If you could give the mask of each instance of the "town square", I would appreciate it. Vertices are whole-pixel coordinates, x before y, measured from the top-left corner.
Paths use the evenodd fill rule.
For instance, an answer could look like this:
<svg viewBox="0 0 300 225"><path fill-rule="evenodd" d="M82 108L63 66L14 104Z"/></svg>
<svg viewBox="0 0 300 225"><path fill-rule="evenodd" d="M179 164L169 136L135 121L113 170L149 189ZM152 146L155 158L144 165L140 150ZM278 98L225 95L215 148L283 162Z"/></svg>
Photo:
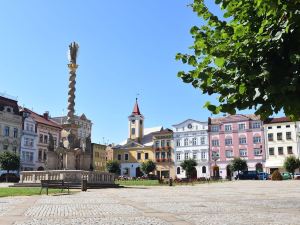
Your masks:
<svg viewBox="0 0 300 225"><path fill-rule="evenodd" d="M0 37L0 225L93 224L123 225L164 224L184 225L191 224L285 224L298 225L300 221L300 0L289 1L277 0L264 1L260 0L242 1L238 0L130 1L52 1L18 0L14 2L0 2L0 26L2 30Z"/></svg>

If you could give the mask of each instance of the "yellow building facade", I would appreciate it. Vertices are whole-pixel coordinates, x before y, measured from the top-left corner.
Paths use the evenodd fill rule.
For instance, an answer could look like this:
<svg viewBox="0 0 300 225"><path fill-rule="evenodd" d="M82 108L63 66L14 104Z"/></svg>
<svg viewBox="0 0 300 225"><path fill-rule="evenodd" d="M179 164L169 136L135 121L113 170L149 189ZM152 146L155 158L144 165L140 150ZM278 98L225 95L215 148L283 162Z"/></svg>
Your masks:
<svg viewBox="0 0 300 225"><path fill-rule="evenodd" d="M94 171L105 171L106 169L106 145L96 144L97 143L92 143L92 164Z"/></svg>
<svg viewBox="0 0 300 225"><path fill-rule="evenodd" d="M151 160L156 163L157 167L157 171L153 172L161 178L161 170L163 173L166 177L171 173L172 175L175 171L169 171L168 165L164 162L160 163L156 162L156 152L154 148L154 134L156 139L159 139L161 136L160 132L164 130L161 126L150 128L144 128L144 116L140 112L137 100L131 114L128 118L128 136L127 140L117 146L113 147L113 158L120 163L121 171L121 175L131 177L139 177L143 175L140 164L148 160ZM168 140L172 140L172 134L170 134L170 130L167 131ZM171 158L174 154L170 152L170 159L169 164L172 164ZM162 135L167 135L163 132ZM174 170L174 167L171 169ZM165 172L168 171L168 173Z"/></svg>

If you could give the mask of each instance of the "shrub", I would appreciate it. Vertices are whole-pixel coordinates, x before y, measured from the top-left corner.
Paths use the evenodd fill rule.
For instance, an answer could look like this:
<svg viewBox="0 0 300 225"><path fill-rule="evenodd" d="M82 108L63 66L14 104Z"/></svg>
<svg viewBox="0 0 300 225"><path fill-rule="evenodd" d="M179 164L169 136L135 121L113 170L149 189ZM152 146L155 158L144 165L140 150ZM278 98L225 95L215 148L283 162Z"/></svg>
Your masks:
<svg viewBox="0 0 300 225"><path fill-rule="evenodd" d="M278 180L276 181L280 180L283 180L283 178L281 174L278 170L276 170L272 173L271 178L273 180Z"/></svg>

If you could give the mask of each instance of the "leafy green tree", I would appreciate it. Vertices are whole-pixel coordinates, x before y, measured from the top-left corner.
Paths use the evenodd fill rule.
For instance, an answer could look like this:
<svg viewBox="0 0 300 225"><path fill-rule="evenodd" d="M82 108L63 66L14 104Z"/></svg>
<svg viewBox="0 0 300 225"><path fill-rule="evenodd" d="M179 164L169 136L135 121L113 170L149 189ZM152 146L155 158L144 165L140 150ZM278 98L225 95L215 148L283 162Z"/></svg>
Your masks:
<svg viewBox="0 0 300 225"><path fill-rule="evenodd" d="M193 172L194 171L196 166L198 165L196 161L193 159L187 159L183 161L180 165L183 169L184 171L185 169L187 178L191 178L191 176Z"/></svg>
<svg viewBox="0 0 300 225"><path fill-rule="evenodd" d="M141 169L144 173L148 175L156 169L156 165L152 160L148 160L146 161L141 164Z"/></svg>
<svg viewBox="0 0 300 225"><path fill-rule="evenodd" d="M238 157L236 157L232 160L231 165L231 170L233 171L237 171L238 173L238 179L239 177L240 171L244 171L247 170L248 166L247 165L247 161Z"/></svg>
<svg viewBox="0 0 300 225"><path fill-rule="evenodd" d="M193 10L205 22L203 26L193 26L190 31L194 41L191 54L178 53L175 58L191 66L193 70L177 72L185 83L191 83L193 87L201 89L203 93L211 94L217 94L219 104L215 105L208 102L204 105L215 114L222 112L235 114L236 109L241 110L254 108L256 114L261 115L263 119L283 109L286 115L293 119L300 118L300 80L299 76L300 68L300 0L272 0L268 1L260 0L245 1L237 0L215 0L215 3L220 5L224 14L222 19L210 12L203 0L195 0L191 5Z"/></svg>
<svg viewBox="0 0 300 225"><path fill-rule="evenodd" d="M286 170L287 171L290 173L292 173L294 179L294 174L296 169L299 168L299 159L298 159L294 156L290 156L286 158L284 162L284 167Z"/></svg>
<svg viewBox="0 0 300 225"><path fill-rule="evenodd" d="M108 172L117 174L118 175L119 175L121 171L120 169L120 165L118 161L114 160L110 161L108 161L106 165L106 168Z"/></svg>
<svg viewBox="0 0 300 225"><path fill-rule="evenodd" d="M3 151L5 152L0 153L0 164L2 169L7 171L7 174L8 176L9 171L14 170L18 170L20 166L20 159L18 155L12 152L8 151ZM6 182L8 182L8 177L7 175L6 177Z"/></svg>

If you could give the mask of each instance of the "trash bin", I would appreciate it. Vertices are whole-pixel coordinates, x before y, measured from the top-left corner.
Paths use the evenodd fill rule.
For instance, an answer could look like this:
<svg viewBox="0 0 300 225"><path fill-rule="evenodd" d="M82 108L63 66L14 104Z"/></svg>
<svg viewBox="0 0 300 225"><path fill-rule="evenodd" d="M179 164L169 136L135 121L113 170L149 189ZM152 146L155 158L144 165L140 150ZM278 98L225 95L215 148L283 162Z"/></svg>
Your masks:
<svg viewBox="0 0 300 225"><path fill-rule="evenodd" d="M81 186L81 191L87 191L87 180L86 179L82 179Z"/></svg>

